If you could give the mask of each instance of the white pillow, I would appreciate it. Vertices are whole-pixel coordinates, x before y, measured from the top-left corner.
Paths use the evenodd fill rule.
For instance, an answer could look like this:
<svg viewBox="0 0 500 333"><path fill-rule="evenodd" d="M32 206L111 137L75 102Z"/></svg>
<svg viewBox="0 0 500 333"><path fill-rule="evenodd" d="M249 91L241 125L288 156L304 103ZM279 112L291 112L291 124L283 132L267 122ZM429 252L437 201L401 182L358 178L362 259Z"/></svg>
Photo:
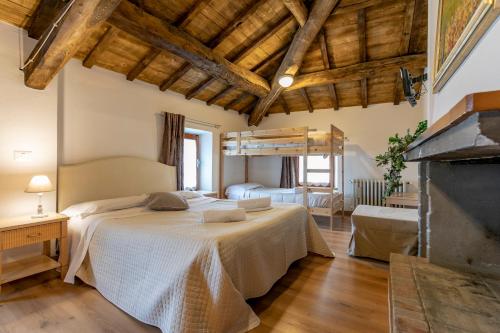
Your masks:
<svg viewBox="0 0 500 333"><path fill-rule="evenodd" d="M87 217L91 215L102 213L129 208L136 207L144 205L148 195L144 194L141 195L109 199L94 201L85 202L73 205L65 209L65 210L61 213L70 217L78 217L83 218Z"/></svg>
<svg viewBox="0 0 500 333"><path fill-rule="evenodd" d="M173 193L187 200L188 199L194 199L203 197L203 195L194 191L174 191Z"/></svg>

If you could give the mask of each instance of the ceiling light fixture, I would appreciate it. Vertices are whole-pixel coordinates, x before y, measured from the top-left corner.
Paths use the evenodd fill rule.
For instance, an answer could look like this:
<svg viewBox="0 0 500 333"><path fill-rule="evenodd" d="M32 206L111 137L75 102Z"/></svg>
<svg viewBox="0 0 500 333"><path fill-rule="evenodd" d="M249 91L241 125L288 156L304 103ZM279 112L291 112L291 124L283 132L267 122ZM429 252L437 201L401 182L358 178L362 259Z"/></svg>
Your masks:
<svg viewBox="0 0 500 333"><path fill-rule="evenodd" d="M289 87L293 84L294 80L294 78L293 76L288 74L284 74L279 78L278 82L281 86L285 88Z"/></svg>

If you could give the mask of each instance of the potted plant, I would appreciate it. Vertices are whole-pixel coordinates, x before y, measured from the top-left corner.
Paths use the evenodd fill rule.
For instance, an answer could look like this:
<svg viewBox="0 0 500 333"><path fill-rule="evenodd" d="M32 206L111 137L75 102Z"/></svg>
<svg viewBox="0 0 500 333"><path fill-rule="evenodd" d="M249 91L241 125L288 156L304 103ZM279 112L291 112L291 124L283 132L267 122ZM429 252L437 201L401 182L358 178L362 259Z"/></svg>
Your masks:
<svg viewBox="0 0 500 333"><path fill-rule="evenodd" d="M401 137L397 133L393 136L389 137L387 151L383 154L377 155L376 158L377 166L382 166L385 168L384 179L386 186L385 193L385 197L389 196L394 193L397 188L401 185L401 173L406 167L406 165L403 154L414 140L427 129L427 122L426 120L419 123L414 133L410 135L410 131L408 128L406 135Z"/></svg>

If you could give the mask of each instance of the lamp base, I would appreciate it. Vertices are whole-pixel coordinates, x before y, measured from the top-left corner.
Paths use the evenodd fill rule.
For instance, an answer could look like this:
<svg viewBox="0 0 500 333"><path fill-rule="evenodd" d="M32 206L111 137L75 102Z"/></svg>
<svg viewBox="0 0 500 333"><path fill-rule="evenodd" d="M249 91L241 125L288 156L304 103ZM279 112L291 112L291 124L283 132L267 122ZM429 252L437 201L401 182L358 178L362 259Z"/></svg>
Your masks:
<svg viewBox="0 0 500 333"><path fill-rule="evenodd" d="M48 217L48 214L38 214L36 215L32 215L31 217L32 219L43 218Z"/></svg>

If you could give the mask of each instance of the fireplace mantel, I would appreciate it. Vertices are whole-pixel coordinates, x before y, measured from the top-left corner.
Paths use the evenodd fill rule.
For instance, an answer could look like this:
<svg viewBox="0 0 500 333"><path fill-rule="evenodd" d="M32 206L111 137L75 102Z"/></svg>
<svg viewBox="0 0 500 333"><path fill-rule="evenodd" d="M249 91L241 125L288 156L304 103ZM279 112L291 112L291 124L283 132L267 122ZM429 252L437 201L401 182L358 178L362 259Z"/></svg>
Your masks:
<svg viewBox="0 0 500 333"><path fill-rule="evenodd" d="M438 161L474 159L500 156L500 90L498 91L484 92L467 95L448 112L431 126L418 138L410 145L405 155L407 161Z"/></svg>

